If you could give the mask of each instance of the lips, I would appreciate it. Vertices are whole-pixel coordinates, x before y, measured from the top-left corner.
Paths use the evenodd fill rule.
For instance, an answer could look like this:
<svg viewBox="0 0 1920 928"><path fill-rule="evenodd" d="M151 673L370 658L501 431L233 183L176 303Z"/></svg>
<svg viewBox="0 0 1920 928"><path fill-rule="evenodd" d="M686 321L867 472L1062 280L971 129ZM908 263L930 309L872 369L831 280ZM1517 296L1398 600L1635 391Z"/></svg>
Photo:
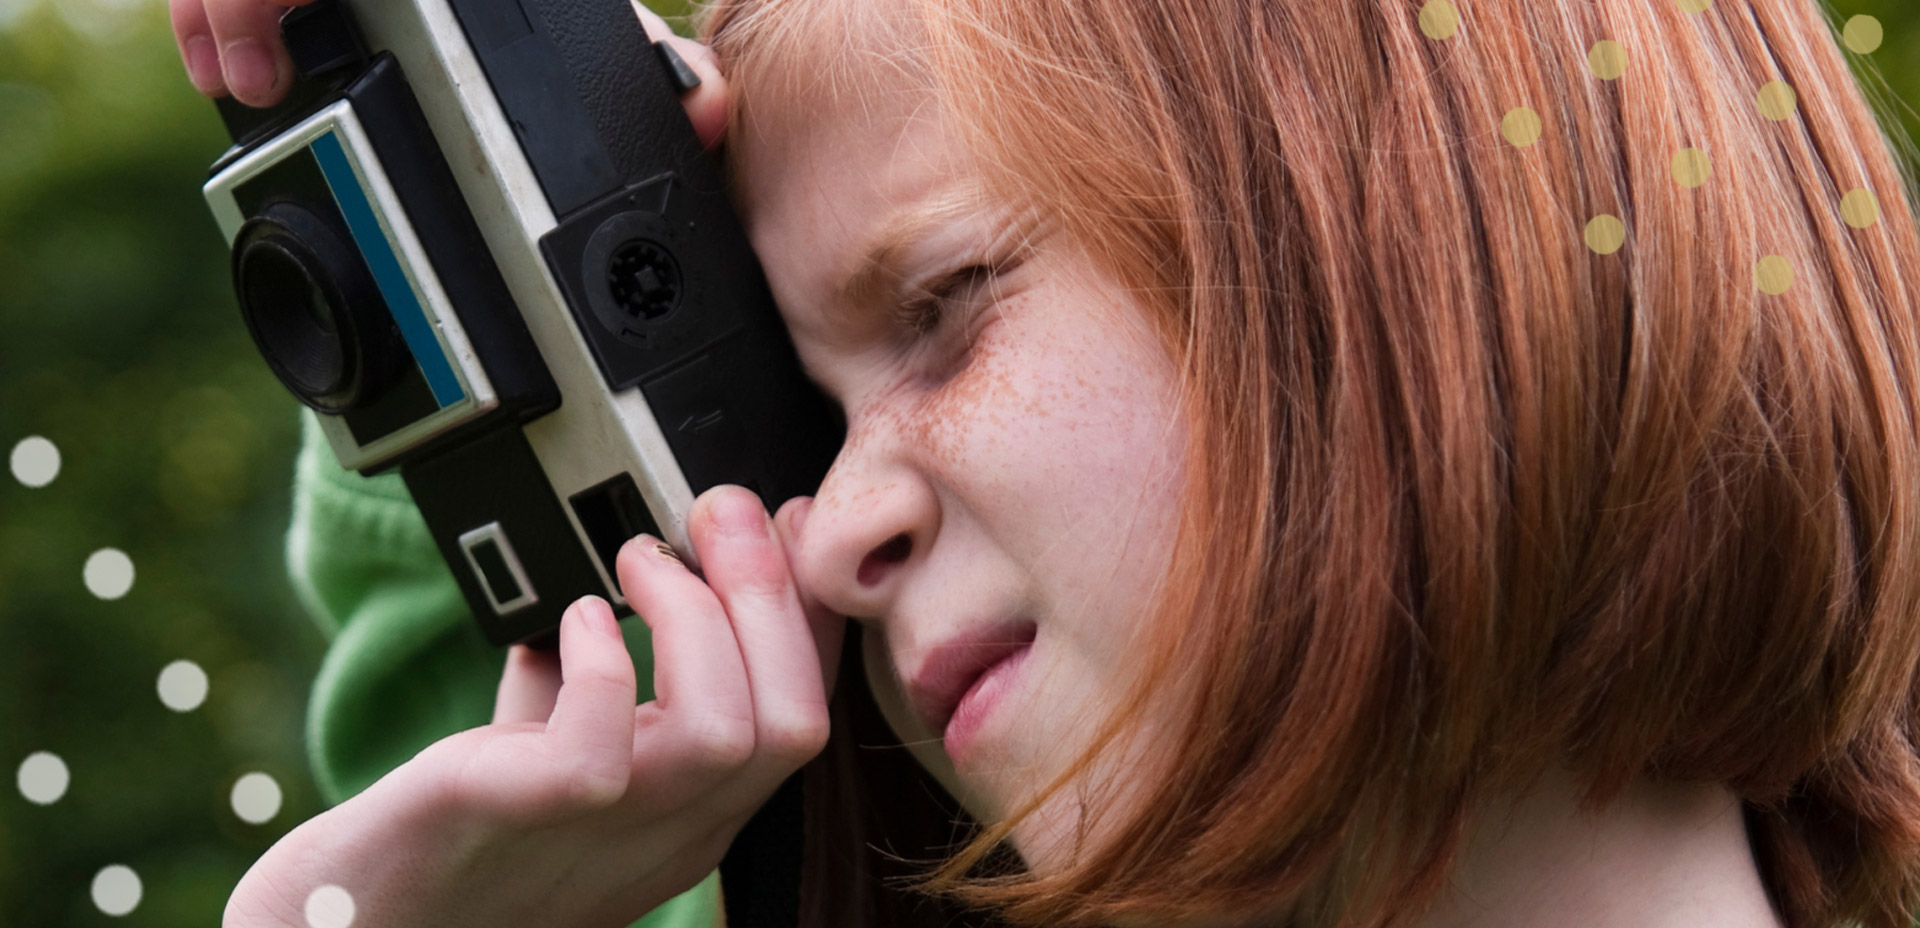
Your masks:
<svg viewBox="0 0 1920 928"><path fill-rule="evenodd" d="M1037 629L1033 622L1010 621L945 640L930 647L920 665L905 681L905 695L923 724L933 733L943 736L960 702L968 691L988 670L1029 647L1034 640Z"/></svg>

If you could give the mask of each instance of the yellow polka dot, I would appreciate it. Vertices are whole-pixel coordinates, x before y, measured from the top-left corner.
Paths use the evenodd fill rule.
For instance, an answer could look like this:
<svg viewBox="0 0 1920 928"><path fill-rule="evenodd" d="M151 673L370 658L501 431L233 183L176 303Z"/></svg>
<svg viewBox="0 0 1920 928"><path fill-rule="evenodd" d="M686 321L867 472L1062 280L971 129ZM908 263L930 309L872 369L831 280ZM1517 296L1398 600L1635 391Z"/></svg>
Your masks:
<svg viewBox="0 0 1920 928"><path fill-rule="evenodd" d="M1757 104L1763 116L1772 121L1783 121L1792 116L1797 104L1797 93L1789 84L1779 81L1774 81L1763 86L1757 95Z"/></svg>
<svg viewBox="0 0 1920 928"><path fill-rule="evenodd" d="M1754 279L1757 286L1764 293L1775 296L1784 294L1790 290L1793 284L1794 272L1792 266L1785 257L1775 255L1771 255L1759 260L1754 271Z"/></svg>
<svg viewBox="0 0 1920 928"><path fill-rule="evenodd" d="M1532 145L1539 140L1542 133L1542 121L1540 116L1530 108L1522 106L1508 111L1502 119L1501 130L1503 137L1514 146L1524 148Z"/></svg>
<svg viewBox="0 0 1920 928"><path fill-rule="evenodd" d="M1693 14L1703 13L1713 5L1714 0L1676 0L1678 8L1684 13Z"/></svg>
<svg viewBox="0 0 1920 928"><path fill-rule="evenodd" d="M1591 250L1600 255L1611 255L1617 252L1623 247L1626 237L1626 228L1622 220L1610 214L1601 214L1590 221L1585 230L1586 243Z"/></svg>
<svg viewBox="0 0 1920 928"><path fill-rule="evenodd" d="M1858 15L1848 19L1843 28L1843 41L1848 48L1856 53L1864 55L1874 53L1884 41L1884 28L1878 19L1870 15Z"/></svg>
<svg viewBox="0 0 1920 928"><path fill-rule="evenodd" d="M1696 148L1688 148L1680 151L1672 158L1671 170L1674 180L1682 186L1691 189L1703 186L1711 176L1711 160L1706 153Z"/></svg>
<svg viewBox="0 0 1920 928"><path fill-rule="evenodd" d="M1861 188L1850 191L1841 200L1841 215L1846 223L1856 229L1867 229L1876 224L1880 216L1880 209L1876 196L1871 190Z"/></svg>
<svg viewBox="0 0 1920 928"><path fill-rule="evenodd" d="M1590 69L1595 76L1603 80L1612 80L1620 78L1626 72L1627 56L1624 46L1613 40L1602 40L1591 47L1588 59Z"/></svg>
<svg viewBox="0 0 1920 928"><path fill-rule="evenodd" d="M1454 36L1458 31L1460 20L1458 11L1449 0L1431 0L1422 7L1419 16L1419 26L1423 34L1433 40L1445 40Z"/></svg>

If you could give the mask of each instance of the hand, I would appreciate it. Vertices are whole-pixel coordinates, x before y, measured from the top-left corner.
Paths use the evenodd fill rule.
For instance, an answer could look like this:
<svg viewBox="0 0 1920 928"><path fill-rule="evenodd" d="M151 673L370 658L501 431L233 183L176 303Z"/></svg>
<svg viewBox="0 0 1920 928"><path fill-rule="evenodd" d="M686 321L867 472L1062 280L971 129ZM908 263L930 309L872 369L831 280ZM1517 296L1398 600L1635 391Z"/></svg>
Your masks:
<svg viewBox="0 0 1920 928"><path fill-rule="evenodd" d="M169 0L173 31L190 79L198 91L210 97L231 96L252 107L269 107L284 98L295 74L280 34L279 19L290 8L305 5L313 0ZM652 41L669 41L701 78L701 86L682 97L688 113L702 142L711 148L724 135L729 97L726 85L710 48L675 35L665 21L635 0L631 0Z"/></svg>
<svg viewBox="0 0 1920 928"><path fill-rule="evenodd" d="M243 878L228 905L225 926L302 926L304 901L318 886L339 885L355 899L357 925L621 927L694 885L717 865L733 837L779 784L820 750L827 736L826 696L835 673L844 621L800 598L787 555L810 500L792 500L771 520L752 492L721 486L699 497L689 517L689 534L708 578L704 582L646 535L624 545L616 565L622 591L653 631L655 699L635 707L635 670L606 602L591 595L575 602L562 622L558 658L518 646L510 653L493 724L443 738L352 799L298 826L265 854Z"/></svg>

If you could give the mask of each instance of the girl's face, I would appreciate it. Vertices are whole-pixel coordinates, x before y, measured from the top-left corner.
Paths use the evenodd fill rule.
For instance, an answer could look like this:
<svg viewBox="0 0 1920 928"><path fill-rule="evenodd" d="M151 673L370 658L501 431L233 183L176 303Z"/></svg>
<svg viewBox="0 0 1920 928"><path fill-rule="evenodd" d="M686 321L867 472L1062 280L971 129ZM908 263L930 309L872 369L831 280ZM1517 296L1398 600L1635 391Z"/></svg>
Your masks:
<svg viewBox="0 0 1920 928"><path fill-rule="evenodd" d="M777 107L757 107L732 138L744 220L806 368L846 412L848 439L796 533L794 559L802 589L866 626L868 676L891 725L919 760L979 817L1004 815L1076 757L1141 659L1126 646L1164 572L1176 525L1185 446L1172 363L1139 304L1069 240L980 196L978 180L928 93L863 91L834 100L823 92L792 94ZM1083 781L1031 817L1014 839L1036 867L1078 827L1078 797L1146 759L1156 721L1149 717Z"/></svg>

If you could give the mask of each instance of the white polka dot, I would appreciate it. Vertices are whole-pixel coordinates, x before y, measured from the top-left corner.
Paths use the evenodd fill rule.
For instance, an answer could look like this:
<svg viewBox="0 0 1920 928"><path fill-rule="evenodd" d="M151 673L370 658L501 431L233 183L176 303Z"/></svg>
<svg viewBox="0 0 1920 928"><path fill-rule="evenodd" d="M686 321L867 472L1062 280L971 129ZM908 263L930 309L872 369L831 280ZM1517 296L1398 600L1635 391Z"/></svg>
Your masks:
<svg viewBox="0 0 1920 928"><path fill-rule="evenodd" d="M134 583L134 566L130 558L122 551L112 548L103 548L94 552L88 559L84 568L84 577L87 588L97 597L104 600L116 600L124 596Z"/></svg>
<svg viewBox="0 0 1920 928"><path fill-rule="evenodd" d="M48 439L38 436L32 436L18 442L12 450L10 460L12 473L21 484L31 488L44 487L56 478L60 470L61 460L58 448Z"/></svg>
<svg viewBox="0 0 1920 928"><path fill-rule="evenodd" d="M91 885L92 900L98 909L109 916L123 916L133 911L141 901L143 890L139 876L129 867L115 864L105 867L96 874Z"/></svg>
<svg viewBox="0 0 1920 928"><path fill-rule="evenodd" d="M305 904L305 916L310 928L349 928L355 917L355 906L351 895L344 889L336 885L325 885L316 889L309 895Z"/></svg>
<svg viewBox="0 0 1920 928"><path fill-rule="evenodd" d="M20 765L17 774L17 785L23 796L29 801L39 805L50 805L63 797L70 784L70 772L64 761L55 754L45 751L32 754Z"/></svg>
<svg viewBox="0 0 1920 928"><path fill-rule="evenodd" d="M192 661L178 660L166 666L159 675L157 687L161 701L170 709L176 712L189 712L201 706L205 700L209 687L208 677L202 668Z"/></svg>
<svg viewBox="0 0 1920 928"><path fill-rule="evenodd" d="M282 802L282 792L276 781L268 774L255 772L240 777L233 786L230 796L230 801L235 814L241 819L251 824L263 824L274 818L279 812Z"/></svg>

